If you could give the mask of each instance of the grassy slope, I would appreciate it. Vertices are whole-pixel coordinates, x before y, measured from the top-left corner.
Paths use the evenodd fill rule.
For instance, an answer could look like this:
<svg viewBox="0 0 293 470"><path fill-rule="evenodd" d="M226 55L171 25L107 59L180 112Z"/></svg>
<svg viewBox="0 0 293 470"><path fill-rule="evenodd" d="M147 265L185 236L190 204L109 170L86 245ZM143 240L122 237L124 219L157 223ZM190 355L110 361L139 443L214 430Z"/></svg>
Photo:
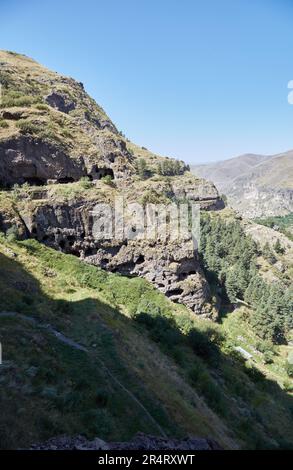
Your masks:
<svg viewBox="0 0 293 470"><path fill-rule="evenodd" d="M290 396L285 394L277 384L261 377L252 369L247 367L233 354L232 349L237 339L230 336L223 340L217 340L227 325L215 326L190 314L184 307L172 304L145 281L137 278L130 279L104 272L80 262L77 258L50 250L34 241L10 242L1 236L0 252L0 311L14 311L37 318L41 323L49 323L64 334L88 348L89 353L75 350L57 340L50 332L19 318L0 318L0 327L4 364L0 368L1 400L0 443L1 448L25 446L53 435L85 433L89 437L97 436L107 439L128 439L137 431L159 434L159 425L168 435L179 436L189 434L214 437L226 448L287 446L293 439L290 423ZM143 404L157 424L153 422L140 406L118 385L116 379L124 386ZM195 345L191 346L189 335L192 330L197 333ZM283 366L281 355L277 355L281 370ZM110 370L116 380L109 375L106 368ZM214 343L206 342L207 335ZM273 375L268 373L268 379L274 379Z"/></svg>

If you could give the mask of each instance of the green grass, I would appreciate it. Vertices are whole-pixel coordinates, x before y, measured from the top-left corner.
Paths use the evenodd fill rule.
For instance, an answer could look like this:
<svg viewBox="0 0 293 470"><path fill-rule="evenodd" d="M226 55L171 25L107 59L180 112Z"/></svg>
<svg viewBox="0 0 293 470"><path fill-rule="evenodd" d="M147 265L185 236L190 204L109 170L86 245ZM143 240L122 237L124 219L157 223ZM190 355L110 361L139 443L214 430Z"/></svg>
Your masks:
<svg viewBox="0 0 293 470"><path fill-rule="evenodd" d="M0 128L8 128L9 126L8 122L6 120L2 119L0 119Z"/></svg>
<svg viewBox="0 0 293 470"><path fill-rule="evenodd" d="M62 433L72 435L81 433L91 437L98 436L105 439L128 439L137 431L159 434L158 428L143 410L109 375L106 369L138 399L165 433L174 436L191 435L215 437L225 448L245 448L289 446L293 443L290 410L292 406L290 394L284 392L274 374L277 367L283 370L284 350L274 355L274 364L264 365L256 363L254 367L243 362L232 350L238 341L233 332L234 324L215 325L208 321L199 319L184 307L173 304L147 282L139 278L126 278L117 274L110 274L80 261L75 257L51 250L33 240L21 242L8 242L3 235L0 241L0 311L15 311L35 318L42 323L49 323L68 337L87 347L90 353L75 350L59 342L48 331L16 318L0 318L0 328L4 362L0 375L1 387L0 399L1 407L0 444L1 448L26 446L31 443Z"/></svg>

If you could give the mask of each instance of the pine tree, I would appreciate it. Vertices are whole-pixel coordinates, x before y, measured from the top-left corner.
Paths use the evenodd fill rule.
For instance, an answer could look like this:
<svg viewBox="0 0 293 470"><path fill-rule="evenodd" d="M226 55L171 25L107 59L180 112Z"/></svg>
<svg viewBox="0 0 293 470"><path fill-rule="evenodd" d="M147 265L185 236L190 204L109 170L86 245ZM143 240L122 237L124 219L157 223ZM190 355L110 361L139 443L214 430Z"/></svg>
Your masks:
<svg viewBox="0 0 293 470"><path fill-rule="evenodd" d="M146 163L145 159L141 158L137 160L136 167L138 174L141 179L143 179L146 177L148 169L147 167L147 163Z"/></svg>
<svg viewBox="0 0 293 470"><path fill-rule="evenodd" d="M279 238L278 238L274 246L274 248L275 252L279 254L283 254L285 251L280 242Z"/></svg>

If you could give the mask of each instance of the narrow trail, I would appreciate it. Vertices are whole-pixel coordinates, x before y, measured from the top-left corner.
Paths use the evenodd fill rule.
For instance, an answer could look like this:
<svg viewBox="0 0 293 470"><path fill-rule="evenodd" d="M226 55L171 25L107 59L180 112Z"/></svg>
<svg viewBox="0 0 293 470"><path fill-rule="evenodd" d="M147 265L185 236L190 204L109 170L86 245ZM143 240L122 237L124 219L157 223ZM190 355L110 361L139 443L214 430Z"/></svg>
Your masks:
<svg viewBox="0 0 293 470"><path fill-rule="evenodd" d="M84 346L67 337L60 332L54 329L51 324L42 323L30 316L28 316L15 312L0 312L0 318L18 318L27 321L37 327L44 329L55 336L58 340L67 345L77 350L82 351L88 354L92 353ZM115 382L141 409L142 409L149 420L157 429L160 433L161 436L167 438L167 435L161 427L137 397L118 380L100 358L94 357L105 371L114 383Z"/></svg>

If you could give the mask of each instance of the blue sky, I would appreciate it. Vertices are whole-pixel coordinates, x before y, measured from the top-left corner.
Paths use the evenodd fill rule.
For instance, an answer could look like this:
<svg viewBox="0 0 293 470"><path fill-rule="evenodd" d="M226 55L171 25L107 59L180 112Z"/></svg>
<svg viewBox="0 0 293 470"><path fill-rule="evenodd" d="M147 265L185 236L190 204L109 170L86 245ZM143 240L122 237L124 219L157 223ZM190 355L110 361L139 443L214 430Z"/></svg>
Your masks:
<svg viewBox="0 0 293 470"><path fill-rule="evenodd" d="M293 79L293 36L292 32L293 4L290 0L113 0L43 0L0 0L1 27L0 32L0 48L25 53L52 69L83 82L88 92L101 104L120 130L135 142L159 153L183 159L191 163L199 163L232 157L244 153L276 153L293 148L293 106L288 104L288 82Z"/></svg>

